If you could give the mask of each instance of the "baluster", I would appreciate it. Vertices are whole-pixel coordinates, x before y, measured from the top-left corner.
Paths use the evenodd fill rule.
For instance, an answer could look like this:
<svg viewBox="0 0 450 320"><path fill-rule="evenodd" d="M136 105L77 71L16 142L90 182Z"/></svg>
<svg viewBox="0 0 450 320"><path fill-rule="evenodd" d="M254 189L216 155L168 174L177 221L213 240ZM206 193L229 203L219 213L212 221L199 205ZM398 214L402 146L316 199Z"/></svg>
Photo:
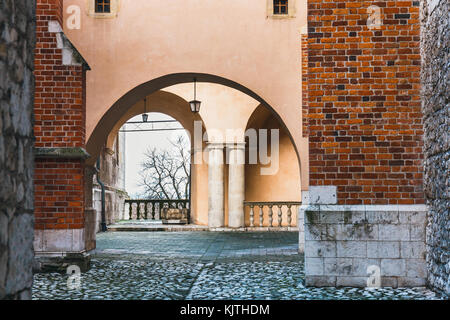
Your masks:
<svg viewBox="0 0 450 320"><path fill-rule="evenodd" d="M278 226L281 227L282 223L282 205L280 204L277 205L278 209Z"/></svg>
<svg viewBox="0 0 450 320"><path fill-rule="evenodd" d="M155 202L151 202L151 213L150 211L151 215L151 219L154 220L155 220Z"/></svg>
<svg viewBox="0 0 450 320"><path fill-rule="evenodd" d="M141 202L137 202L137 220L140 220L140 216Z"/></svg>
<svg viewBox="0 0 450 320"><path fill-rule="evenodd" d="M128 203L129 205L129 220L132 220L132 204L134 203L130 202Z"/></svg>
<svg viewBox="0 0 450 320"><path fill-rule="evenodd" d="M260 204L259 207L260 208L259 215L259 222L260 222L259 226L262 227L263 225L263 214L264 216L263 207L265 206Z"/></svg>
<svg viewBox="0 0 450 320"><path fill-rule="evenodd" d="M273 212L272 207L274 206L270 204L269 206L268 204L269 209L268 213L269 217L269 227L273 227Z"/></svg>
<svg viewBox="0 0 450 320"><path fill-rule="evenodd" d="M155 221L157 216L157 219L161 219L161 217L159 213L161 207L161 203L159 202L155 202Z"/></svg>
<svg viewBox="0 0 450 320"><path fill-rule="evenodd" d="M287 207L288 205L288 210L287 214L288 218L288 227L290 227L292 222L292 215L291 206L293 205L288 204Z"/></svg>
<svg viewBox="0 0 450 320"><path fill-rule="evenodd" d="M254 205L251 204L250 207L250 227L254 227Z"/></svg>
<svg viewBox="0 0 450 320"><path fill-rule="evenodd" d="M148 218L148 203L146 200L144 203L144 219L147 220Z"/></svg>

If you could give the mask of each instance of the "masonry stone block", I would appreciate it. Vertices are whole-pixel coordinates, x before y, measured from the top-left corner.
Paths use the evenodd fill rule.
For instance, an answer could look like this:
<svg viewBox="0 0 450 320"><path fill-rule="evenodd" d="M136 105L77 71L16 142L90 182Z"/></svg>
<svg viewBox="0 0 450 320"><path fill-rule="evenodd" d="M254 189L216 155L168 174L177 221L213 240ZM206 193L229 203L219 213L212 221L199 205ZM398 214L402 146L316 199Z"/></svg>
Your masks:
<svg viewBox="0 0 450 320"><path fill-rule="evenodd" d="M410 226L409 224L410 229L409 234L410 232L410 240L413 241L425 241L426 235L426 226L423 224L419 225L415 224L411 224Z"/></svg>
<svg viewBox="0 0 450 320"><path fill-rule="evenodd" d="M381 279L381 286L384 287L390 287L395 288L399 286L398 279L400 278L396 277L392 277L382 276Z"/></svg>
<svg viewBox="0 0 450 320"><path fill-rule="evenodd" d="M367 241L367 258L400 258L400 243L397 241Z"/></svg>
<svg viewBox="0 0 450 320"><path fill-rule="evenodd" d="M398 224L399 222L399 212L392 209L394 211L368 211L366 212L366 216L368 223L381 224Z"/></svg>
<svg viewBox="0 0 450 320"><path fill-rule="evenodd" d="M382 259L381 262L381 275L384 276L405 276L406 274L406 263L404 259Z"/></svg>
<svg viewBox="0 0 450 320"><path fill-rule="evenodd" d="M327 227L326 225L318 224L305 224L305 240L324 240L326 239L327 231Z"/></svg>
<svg viewBox="0 0 450 320"><path fill-rule="evenodd" d="M305 256L312 257L336 257L336 243L333 241L308 241L305 245Z"/></svg>
<svg viewBox="0 0 450 320"><path fill-rule="evenodd" d="M401 277L397 279L399 288L400 287L425 287L426 285L426 278L418 277Z"/></svg>
<svg viewBox="0 0 450 320"><path fill-rule="evenodd" d="M340 257L352 257L350 258L357 257L367 257L367 246L366 242L362 241L338 241L337 244L337 256Z"/></svg>
<svg viewBox="0 0 450 320"><path fill-rule="evenodd" d="M336 277L336 287L348 287L346 286L353 287L363 287L367 286L367 277Z"/></svg>
<svg viewBox="0 0 450 320"><path fill-rule="evenodd" d="M323 223L337 224L344 223L344 216L341 212L325 211L321 211L320 214L320 222Z"/></svg>
<svg viewBox="0 0 450 320"><path fill-rule="evenodd" d="M309 258L305 260L305 272L309 275L324 275L324 265L323 258Z"/></svg>
<svg viewBox="0 0 450 320"><path fill-rule="evenodd" d="M361 224L369 222L367 220L365 211L344 211L343 216L344 224Z"/></svg>
<svg viewBox="0 0 450 320"><path fill-rule="evenodd" d="M352 275L355 276L364 276L368 277L369 275L368 271L368 267L373 266L380 267L381 263L381 260L379 259L356 258L355 258L353 258L353 271Z"/></svg>
<svg viewBox="0 0 450 320"><path fill-rule="evenodd" d="M402 241L401 243L400 241L401 251L401 257L404 258L412 258L423 259L423 261L426 257L426 246L424 242L422 241Z"/></svg>
<svg viewBox="0 0 450 320"><path fill-rule="evenodd" d="M338 188L335 186L310 186L309 191L309 200L311 204L336 204L337 202L336 189Z"/></svg>
<svg viewBox="0 0 450 320"><path fill-rule="evenodd" d="M422 224L422 225L426 223L426 213L427 212L424 211L420 212L399 212L399 222L402 224L418 224L418 225Z"/></svg>
<svg viewBox="0 0 450 320"><path fill-rule="evenodd" d="M305 279L305 284L306 286L317 287L335 287L336 285L336 277L332 276L310 276Z"/></svg>
<svg viewBox="0 0 450 320"><path fill-rule="evenodd" d="M426 261L423 259L406 259L406 276L408 277L426 279L427 277L427 268Z"/></svg>
<svg viewBox="0 0 450 320"><path fill-rule="evenodd" d="M403 240L401 241L406 241L410 240L410 234L409 225L402 225L400 224L396 225L384 224L380 224L379 227L379 239L382 240L389 241L393 241L397 240L398 241Z"/></svg>

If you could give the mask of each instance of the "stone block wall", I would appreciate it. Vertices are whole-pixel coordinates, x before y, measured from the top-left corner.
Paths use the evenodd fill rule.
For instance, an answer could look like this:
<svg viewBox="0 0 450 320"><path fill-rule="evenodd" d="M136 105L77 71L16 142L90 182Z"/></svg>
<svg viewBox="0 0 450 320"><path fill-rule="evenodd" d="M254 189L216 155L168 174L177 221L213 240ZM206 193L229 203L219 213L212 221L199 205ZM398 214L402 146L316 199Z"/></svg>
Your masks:
<svg viewBox="0 0 450 320"><path fill-rule="evenodd" d="M360 205L348 206L330 205L313 205L304 208L305 222L305 269L307 286L343 286L364 287L368 286L368 279L374 269L379 271L381 287L410 287L425 286L427 277L425 237L426 221L426 205L416 205L406 206L390 205L368 206Z"/></svg>
<svg viewBox="0 0 450 320"><path fill-rule="evenodd" d="M421 11L422 33L421 47L422 61L422 108L424 116L424 123L425 135L424 139L425 167L425 192L429 208L427 238L429 278L429 285L439 291L450 295L450 180L449 176L450 166L450 130L449 85L450 78L449 74L450 66L450 2L446 0L423 0Z"/></svg>
<svg viewBox="0 0 450 320"><path fill-rule="evenodd" d="M33 73L33 51L35 43L35 1L23 0L1 0L0 5L0 154L0 299L31 299L33 251L33 173L34 167L33 146L34 142L32 125L33 111L34 78Z"/></svg>

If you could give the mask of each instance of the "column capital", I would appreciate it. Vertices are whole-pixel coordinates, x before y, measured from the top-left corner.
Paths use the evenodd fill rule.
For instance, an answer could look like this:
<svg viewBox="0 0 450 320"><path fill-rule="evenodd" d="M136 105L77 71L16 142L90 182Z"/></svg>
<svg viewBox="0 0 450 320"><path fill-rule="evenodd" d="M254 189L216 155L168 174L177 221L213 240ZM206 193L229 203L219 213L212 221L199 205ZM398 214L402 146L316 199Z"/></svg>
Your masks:
<svg viewBox="0 0 450 320"><path fill-rule="evenodd" d="M241 149L245 150L246 144L246 142L234 142L232 143L226 143L225 146L227 149Z"/></svg>
<svg viewBox="0 0 450 320"><path fill-rule="evenodd" d="M224 143L212 142L207 142L207 148L210 149L223 149L225 145Z"/></svg>

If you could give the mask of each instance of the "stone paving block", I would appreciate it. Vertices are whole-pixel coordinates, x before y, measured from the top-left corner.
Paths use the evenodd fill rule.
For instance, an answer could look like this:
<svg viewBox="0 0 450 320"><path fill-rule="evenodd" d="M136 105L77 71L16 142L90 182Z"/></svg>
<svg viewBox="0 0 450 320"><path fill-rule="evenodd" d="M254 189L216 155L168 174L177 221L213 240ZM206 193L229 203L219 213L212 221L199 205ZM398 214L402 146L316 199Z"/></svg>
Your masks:
<svg viewBox="0 0 450 320"><path fill-rule="evenodd" d="M426 257L426 246L424 242L422 241L402 241L401 243L400 241L401 253L401 257L404 258L412 258L425 259Z"/></svg>
<svg viewBox="0 0 450 320"><path fill-rule="evenodd" d="M137 233L130 232L119 236L115 233L97 234L99 251L93 256L92 269L82 275L82 290L67 290L67 275L39 274L34 275L33 299L111 299L115 300L136 299L150 300L173 299L203 300L220 299L232 300L237 299L280 299L299 300L322 299L433 299L437 297L427 290L405 289L387 289L327 288L337 286L336 275L308 275L305 279L305 271L303 257L295 252L298 239L295 233L226 233L222 234L205 232L183 233ZM365 263L379 263L381 259L345 258L323 258L325 268L333 267L335 272L341 279L341 284L347 283L364 287L364 272ZM206 252L220 252L220 256L214 261L202 261L198 259ZM385 277L384 285L397 287L397 277ZM294 247L294 255L270 255L266 252L280 252L292 250ZM109 250L118 251L117 255L104 254ZM409 284L420 283L416 278L412 277Z"/></svg>
<svg viewBox="0 0 450 320"><path fill-rule="evenodd" d="M408 225L388 225L390 224L385 225L381 224L377 226L379 231L378 236L379 240L384 240L388 241L401 240L406 241L410 240L410 236L409 227Z"/></svg>
<svg viewBox="0 0 450 320"><path fill-rule="evenodd" d="M318 241L310 240L305 243L305 257L336 257L336 242L332 241Z"/></svg>
<svg viewBox="0 0 450 320"><path fill-rule="evenodd" d="M406 264L404 259L381 259L381 275L384 276L405 276L406 274Z"/></svg>
<svg viewBox="0 0 450 320"><path fill-rule="evenodd" d="M367 241L367 258L400 258L400 242L396 241Z"/></svg>
<svg viewBox="0 0 450 320"><path fill-rule="evenodd" d="M337 257L342 257L340 258L347 257L351 258L358 257L367 257L367 247L366 242L362 241L337 241L336 247L337 249Z"/></svg>

